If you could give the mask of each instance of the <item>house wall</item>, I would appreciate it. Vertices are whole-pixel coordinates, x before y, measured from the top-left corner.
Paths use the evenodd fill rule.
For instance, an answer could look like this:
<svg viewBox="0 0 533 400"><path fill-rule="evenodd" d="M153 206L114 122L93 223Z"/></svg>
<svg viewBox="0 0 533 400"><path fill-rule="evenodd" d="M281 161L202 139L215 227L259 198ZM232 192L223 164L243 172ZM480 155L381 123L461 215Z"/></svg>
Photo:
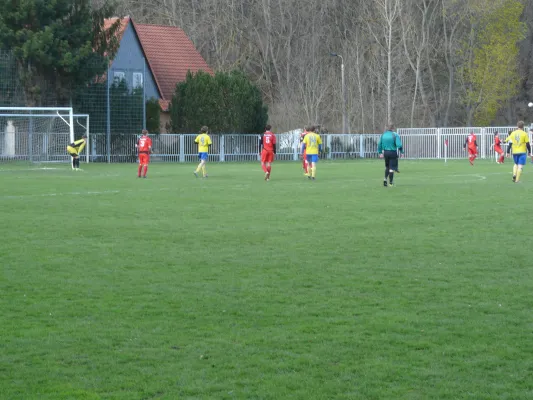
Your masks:
<svg viewBox="0 0 533 400"><path fill-rule="evenodd" d="M167 126L169 126L171 121L170 114L169 112L161 112L160 115L160 133L169 133L167 130Z"/></svg>
<svg viewBox="0 0 533 400"><path fill-rule="evenodd" d="M116 55L110 68L110 77L113 79L119 79L120 76L127 81L129 89L134 87L134 79L139 77L140 73L145 89L145 95L146 99L155 98L160 99L154 78L147 63L144 66L144 55L141 46L134 29L132 23L128 23L122 38ZM144 70L146 73L144 76Z"/></svg>

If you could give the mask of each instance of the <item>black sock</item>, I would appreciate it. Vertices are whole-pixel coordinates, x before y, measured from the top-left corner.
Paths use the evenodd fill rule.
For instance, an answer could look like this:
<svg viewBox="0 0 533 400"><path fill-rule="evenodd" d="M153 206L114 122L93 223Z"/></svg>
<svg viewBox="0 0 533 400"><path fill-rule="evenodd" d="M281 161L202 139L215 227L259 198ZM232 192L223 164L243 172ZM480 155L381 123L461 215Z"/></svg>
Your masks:
<svg viewBox="0 0 533 400"><path fill-rule="evenodd" d="M388 167L385 171L385 179L386 181L389 175L389 170Z"/></svg>
<svg viewBox="0 0 533 400"><path fill-rule="evenodd" d="M394 173L392 172L390 172L389 175L389 180L390 184L393 184Z"/></svg>
<svg viewBox="0 0 533 400"><path fill-rule="evenodd" d="M80 164L79 158L76 158L76 168L79 168Z"/></svg>

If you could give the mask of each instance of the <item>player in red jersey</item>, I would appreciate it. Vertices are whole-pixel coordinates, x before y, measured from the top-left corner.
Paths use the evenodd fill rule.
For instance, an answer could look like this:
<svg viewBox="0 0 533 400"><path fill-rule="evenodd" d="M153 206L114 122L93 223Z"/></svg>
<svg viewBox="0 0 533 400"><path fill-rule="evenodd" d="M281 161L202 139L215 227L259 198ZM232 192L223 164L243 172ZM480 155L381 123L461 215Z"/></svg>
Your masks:
<svg viewBox="0 0 533 400"><path fill-rule="evenodd" d="M498 158L497 163L499 164L503 164L504 162L504 152L501 146L501 140L500 140L498 132L495 132L494 137L494 142L493 146L495 151L498 155Z"/></svg>
<svg viewBox="0 0 533 400"><path fill-rule="evenodd" d="M271 131L272 128L270 124L265 127L265 133L261 137L260 144L261 164L262 168L265 173L265 179L267 182L270 178L271 170L271 165L274 159L276 151L276 137Z"/></svg>
<svg viewBox="0 0 533 400"><path fill-rule="evenodd" d="M464 146L465 151L468 145L468 147L469 161L471 165L474 165L474 161L477 157L477 146L476 135L472 131L467 137Z"/></svg>
<svg viewBox="0 0 533 400"><path fill-rule="evenodd" d="M141 172L143 178L146 178L147 171L150 158L150 154L152 151L152 140L148 136L148 132L145 128L142 131L142 136L138 140L136 146L139 155L138 178L141 178Z"/></svg>
<svg viewBox="0 0 533 400"><path fill-rule="evenodd" d="M304 170L304 174L305 176L309 176L308 168L308 164L306 154L306 149L304 149L304 152L302 156L302 165ZM303 131L300 136L300 147L306 135L310 129L308 128L310 127L305 126Z"/></svg>

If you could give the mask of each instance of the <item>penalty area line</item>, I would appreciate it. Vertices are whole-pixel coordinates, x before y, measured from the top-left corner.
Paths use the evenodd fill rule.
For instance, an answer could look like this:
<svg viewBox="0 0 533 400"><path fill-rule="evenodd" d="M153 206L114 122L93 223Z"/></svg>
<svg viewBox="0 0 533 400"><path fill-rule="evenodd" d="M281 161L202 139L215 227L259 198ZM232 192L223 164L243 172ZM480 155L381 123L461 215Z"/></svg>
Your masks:
<svg viewBox="0 0 533 400"><path fill-rule="evenodd" d="M165 191L172 190L169 188L160 188L158 189L132 189L118 190L96 191L87 191L83 192L79 191L75 192L69 192L49 193L29 195L10 195L0 196L0 199L7 199L5 200L14 199L39 198L48 197L78 196L82 196L89 195L87 196L102 195L112 194L127 193L148 192L159 191Z"/></svg>

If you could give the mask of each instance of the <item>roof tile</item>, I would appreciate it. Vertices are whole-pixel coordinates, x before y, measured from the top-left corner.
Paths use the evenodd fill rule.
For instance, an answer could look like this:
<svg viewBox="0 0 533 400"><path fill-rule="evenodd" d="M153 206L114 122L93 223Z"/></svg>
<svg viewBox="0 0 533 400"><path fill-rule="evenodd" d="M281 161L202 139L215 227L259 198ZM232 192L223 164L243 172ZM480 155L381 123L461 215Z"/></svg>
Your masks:
<svg viewBox="0 0 533 400"><path fill-rule="evenodd" d="M202 57L184 31L178 27L157 25L139 24L133 23L144 51L149 65L156 79L161 91L164 100L171 100L177 83L185 80L188 70L195 72L202 70L213 75L213 72Z"/></svg>

